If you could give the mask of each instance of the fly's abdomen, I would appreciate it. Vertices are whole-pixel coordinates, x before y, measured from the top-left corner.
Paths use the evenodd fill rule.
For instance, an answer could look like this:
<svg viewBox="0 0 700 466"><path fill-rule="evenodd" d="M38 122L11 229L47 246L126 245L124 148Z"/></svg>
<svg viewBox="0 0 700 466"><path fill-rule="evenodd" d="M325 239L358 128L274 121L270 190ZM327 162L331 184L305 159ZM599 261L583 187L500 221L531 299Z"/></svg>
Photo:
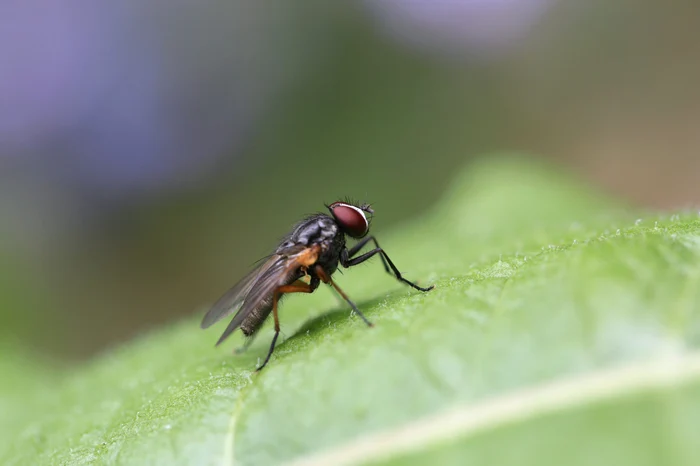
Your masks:
<svg viewBox="0 0 700 466"><path fill-rule="evenodd" d="M249 314L243 321L240 326L242 331L245 336L251 336L261 327L266 319L272 311L272 304L273 296L269 296L269 297L261 301Z"/></svg>
<svg viewBox="0 0 700 466"><path fill-rule="evenodd" d="M242 331L245 336L250 336L257 332L271 313L273 306L274 293L271 293L263 299L262 298L256 307L245 317L240 326ZM287 275L281 282L278 282L280 286L288 285L296 281L300 276L299 270L295 270ZM284 295L280 294L278 298L278 306L280 301Z"/></svg>

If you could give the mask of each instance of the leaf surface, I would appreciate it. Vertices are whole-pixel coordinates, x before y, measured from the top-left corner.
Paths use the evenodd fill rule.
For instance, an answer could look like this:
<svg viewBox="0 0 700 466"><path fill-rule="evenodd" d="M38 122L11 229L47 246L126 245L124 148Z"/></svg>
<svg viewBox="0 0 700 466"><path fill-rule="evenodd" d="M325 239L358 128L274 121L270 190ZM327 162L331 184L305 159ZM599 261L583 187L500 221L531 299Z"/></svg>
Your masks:
<svg viewBox="0 0 700 466"><path fill-rule="evenodd" d="M470 166L447 190L443 200L430 212L377 237L404 275L423 284L436 283L436 289L426 294L409 289L385 274L378 260L346 271L335 278L377 326L369 329L325 288L310 296L290 296L281 311L284 338L263 373L252 373L273 335L268 322L247 354L233 356L229 347L213 349L219 330L200 332L197 317L144 336L101 357L63 377L47 374L37 362L4 362L17 383L0 390L0 407L22 406L0 423L2 464L244 464L310 463L328 457L336 464L424 464L433 459L449 464L689 464L698 457L697 434L700 430L700 369L697 364L700 328L700 218L695 210L665 215L633 212L558 172L519 159L505 158ZM405 445L406 429L418 437Z"/></svg>

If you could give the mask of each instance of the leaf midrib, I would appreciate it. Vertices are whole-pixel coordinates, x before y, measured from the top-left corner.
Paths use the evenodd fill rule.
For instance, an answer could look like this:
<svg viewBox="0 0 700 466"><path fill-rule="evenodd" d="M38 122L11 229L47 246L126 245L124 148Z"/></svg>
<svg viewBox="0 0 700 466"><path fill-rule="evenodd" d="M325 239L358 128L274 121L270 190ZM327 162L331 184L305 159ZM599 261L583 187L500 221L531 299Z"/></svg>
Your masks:
<svg viewBox="0 0 700 466"><path fill-rule="evenodd" d="M630 363L612 368L603 369L515 391L474 403L457 406L436 415L422 418L395 429L376 432L350 441L325 451L298 458L287 463L288 466L321 466L329 464L340 466L348 466L384 460L400 455L420 452L433 446L458 439L463 440L479 433L561 412L567 411L591 404L634 394L663 391L669 388L687 385L700 381L700 351L678 355L661 357L651 361Z"/></svg>

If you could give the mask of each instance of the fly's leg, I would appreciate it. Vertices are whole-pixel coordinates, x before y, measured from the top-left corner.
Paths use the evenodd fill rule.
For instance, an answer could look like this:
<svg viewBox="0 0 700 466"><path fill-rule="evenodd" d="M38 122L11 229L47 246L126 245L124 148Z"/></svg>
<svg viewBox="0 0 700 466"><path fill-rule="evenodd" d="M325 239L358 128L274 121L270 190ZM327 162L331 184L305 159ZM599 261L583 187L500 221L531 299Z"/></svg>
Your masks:
<svg viewBox="0 0 700 466"><path fill-rule="evenodd" d="M378 242L374 236L367 236L361 240L355 245L347 251L347 258L351 258L357 254L367 243L371 241L375 243L375 248L379 248ZM386 272L393 275L383 255L379 254Z"/></svg>
<svg viewBox="0 0 700 466"><path fill-rule="evenodd" d="M345 293L330 277L326 272L320 265L316 265L316 273L319 278L325 283L330 284L335 290L351 307L356 314L360 316L363 321L370 327L373 327L373 325L349 298Z"/></svg>
<svg viewBox="0 0 700 466"><path fill-rule="evenodd" d="M278 314L278 304L280 296L285 293L312 293L316 287L311 284L308 284L300 280L298 280L289 285L284 285L279 287L274 291L273 298L273 307L274 327L275 333L270 346L267 356L261 366L256 369L256 373L262 370L268 362L273 352L280 332L280 328Z"/></svg>
<svg viewBox="0 0 700 466"><path fill-rule="evenodd" d="M377 254L385 260L384 265L388 265L391 269L395 277L400 281L418 290L425 292L432 290L435 285L425 288L420 286L404 278L386 253L378 244L374 237L368 237L350 250L344 249L341 253L340 261L344 268L350 267L362 263ZM358 252L359 250L358 246L366 244L369 240L373 240L377 247L370 251L354 258L352 256Z"/></svg>

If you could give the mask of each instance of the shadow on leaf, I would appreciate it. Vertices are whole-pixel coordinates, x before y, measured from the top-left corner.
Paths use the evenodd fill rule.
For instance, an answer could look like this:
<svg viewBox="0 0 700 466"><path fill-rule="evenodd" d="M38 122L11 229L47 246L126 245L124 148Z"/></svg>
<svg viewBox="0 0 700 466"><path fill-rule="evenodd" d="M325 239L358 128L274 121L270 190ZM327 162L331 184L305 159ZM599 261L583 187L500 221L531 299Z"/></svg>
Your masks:
<svg viewBox="0 0 700 466"><path fill-rule="evenodd" d="M336 309L309 319L292 335L285 340L283 344L296 339L305 335L311 336L335 324L344 322L351 318L352 310L349 308ZM365 309L371 310L377 304L383 301L386 298L379 298L358 303L360 310ZM363 311L368 319L372 321L372 314ZM352 319L356 319L362 323L358 316L354 316Z"/></svg>

